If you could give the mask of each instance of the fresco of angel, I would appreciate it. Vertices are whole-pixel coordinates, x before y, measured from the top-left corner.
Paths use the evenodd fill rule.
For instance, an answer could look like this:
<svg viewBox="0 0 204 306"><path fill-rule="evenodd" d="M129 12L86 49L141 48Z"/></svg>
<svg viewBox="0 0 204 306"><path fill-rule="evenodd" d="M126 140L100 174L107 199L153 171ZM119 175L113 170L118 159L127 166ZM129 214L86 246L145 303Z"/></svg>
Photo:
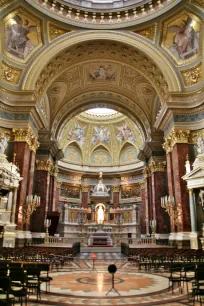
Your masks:
<svg viewBox="0 0 204 306"><path fill-rule="evenodd" d="M120 142L122 143L124 141L135 142L135 136L134 136L132 131L128 126L126 122L122 125L123 126L117 127L118 131L118 134L116 135L116 139Z"/></svg>
<svg viewBox="0 0 204 306"><path fill-rule="evenodd" d="M110 131L106 128L101 126L99 127L94 127L94 133L92 137L92 144L96 144L98 142L105 142L103 143L108 144L110 137Z"/></svg>
<svg viewBox="0 0 204 306"><path fill-rule="evenodd" d="M75 122L75 128L71 129L68 134L68 139L69 141L74 140L76 140L82 148L83 144L84 146L85 136L85 132L86 126L82 127L83 126L80 126L78 122Z"/></svg>
<svg viewBox="0 0 204 306"><path fill-rule="evenodd" d="M169 49L178 59L183 60L187 59L199 52L199 35L200 35L199 31L196 31L194 27L195 22L189 15L186 19L181 21L180 24L176 24L168 27L167 30L167 35L172 33L173 35L173 39L172 43L169 47ZM185 17L183 16L182 20Z"/></svg>
<svg viewBox="0 0 204 306"><path fill-rule="evenodd" d="M25 18L24 22L20 15L15 15L12 19L12 25L10 22L7 26L6 31L6 50L17 57L25 59L29 53L33 50L35 46L29 37L29 34L33 32L37 32L37 26L33 25L31 25L29 21Z"/></svg>

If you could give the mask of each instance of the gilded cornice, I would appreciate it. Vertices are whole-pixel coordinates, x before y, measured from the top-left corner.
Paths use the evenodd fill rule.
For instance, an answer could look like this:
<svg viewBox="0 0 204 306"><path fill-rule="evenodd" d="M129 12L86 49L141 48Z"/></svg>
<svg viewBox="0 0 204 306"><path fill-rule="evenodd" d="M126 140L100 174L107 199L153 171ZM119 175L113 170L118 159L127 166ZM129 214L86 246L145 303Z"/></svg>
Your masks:
<svg viewBox="0 0 204 306"><path fill-rule="evenodd" d="M2 62L2 71L1 76L2 80L3 80L9 83L14 85L18 84L19 80L23 70L10 65L7 63L3 61Z"/></svg>
<svg viewBox="0 0 204 306"><path fill-rule="evenodd" d="M53 162L50 160L36 160L36 170L42 171L46 171L50 173L52 171L53 167Z"/></svg>
<svg viewBox="0 0 204 306"><path fill-rule="evenodd" d="M164 138L165 140L163 147L167 154L172 151L174 145L178 143L188 143L190 134L190 130L179 130L173 129L169 134L168 136Z"/></svg>
<svg viewBox="0 0 204 306"><path fill-rule="evenodd" d="M190 0L191 3L196 6L200 8L204 11L204 0Z"/></svg>
<svg viewBox="0 0 204 306"><path fill-rule="evenodd" d="M155 17L165 13L179 3L182 0L169 0L164 4L162 0L157 0L156 2L152 0L147 0L144 5L143 0L142 3L136 1L133 5L132 3L128 5L128 0L123 8L123 4L122 7L120 0L116 7L112 6L111 1L103 3L101 11L101 2L79 1L75 2L73 6L73 1L67 1L57 0L53 1L49 0L44 0L40 2L36 0L25 0L30 4L45 14L49 15L50 17L81 28L110 29L117 29L123 27L127 27L132 26L139 23L148 21ZM88 3L88 7L86 7L86 3Z"/></svg>
<svg viewBox="0 0 204 306"><path fill-rule="evenodd" d="M32 129L30 127L27 129L15 129L17 128L12 129L11 141L16 142L26 142L28 145L30 150L36 153L37 148L39 147L39 143L36 136L33 133Z"/></svg>
<svg viewBox="0 0 204 306"><path fill-rule="evenodd" d="M56 25L49 23L48 24L48 32L49 38L51 41L66 33L71 32L73 31L65 29L64 29Z"/></svg>
<svg viewBox="0 0 204 306"><path fill-rule="evenodd" d="M187 70L185 70L181 72L183 77L185 86L189 87L195 85L200 82L201 82L203 78L202 75L202 63L199 63L198 65Z"/></svg>

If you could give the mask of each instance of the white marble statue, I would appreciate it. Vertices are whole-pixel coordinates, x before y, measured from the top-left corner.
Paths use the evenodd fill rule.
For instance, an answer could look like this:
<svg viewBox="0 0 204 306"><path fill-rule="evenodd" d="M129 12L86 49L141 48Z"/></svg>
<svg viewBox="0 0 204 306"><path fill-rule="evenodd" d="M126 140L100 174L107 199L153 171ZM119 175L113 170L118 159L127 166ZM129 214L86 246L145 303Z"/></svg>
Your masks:
<svg viewBox="0 0 204 306"><path fill-rule="evenodd" d="M199 154L204 154L204 136L202 135L200 135L197 139L197 150Z"/></svg>
<svg viewBox="0 0 204 306"><path fill-rule="evenodd" d="M3 134L1 134L0 137L0 154L4 154L5 151L7 147L8 143L6 136Z"/></svg>

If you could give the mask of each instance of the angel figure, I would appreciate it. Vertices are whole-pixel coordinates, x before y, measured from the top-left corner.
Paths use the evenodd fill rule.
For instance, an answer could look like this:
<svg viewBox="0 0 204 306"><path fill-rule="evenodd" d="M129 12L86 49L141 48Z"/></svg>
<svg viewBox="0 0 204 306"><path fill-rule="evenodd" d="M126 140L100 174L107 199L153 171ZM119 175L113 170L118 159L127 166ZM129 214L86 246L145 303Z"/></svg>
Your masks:
<svg viewBox="0 0 204 306"><path fill-rule="evenodd" d="M187 19L183 21L180 25L174 25L169 27L167 31L169 32L167 33L175 33L175 35L173 39L173 44L170 48L171 51L179 58L183 60L189 58L195 54L198 53L199 47L199 33L195 32L194 28L193 27L193 21L191 17L188 17Z"/></svg>
<svg viewBox="0 0 204 306"><path fill-rule="evenodd" d="M6 33L6 39L7 37L6 45L7 51L8 51L16 55L21 58L26 58L29 53L33 50L35 46L32 43L28 35L29 33L37 31L37 27L33 25L29 25L29 21L25 19L24 24L22 19L19 15L15 15L12 19L14 23L12 25L8 25Z"/></svg>

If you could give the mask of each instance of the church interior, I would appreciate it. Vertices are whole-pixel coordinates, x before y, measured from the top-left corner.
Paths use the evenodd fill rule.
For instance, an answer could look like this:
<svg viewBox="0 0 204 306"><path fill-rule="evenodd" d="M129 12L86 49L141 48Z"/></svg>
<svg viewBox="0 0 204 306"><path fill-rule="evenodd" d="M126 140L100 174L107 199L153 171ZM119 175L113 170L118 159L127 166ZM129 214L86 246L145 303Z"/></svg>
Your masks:
<svg viewBox="0 0 204 306"><path fill-rule="evenodd" d="M0 106L0 305L103 305L167 305L171 306L192 305L202 305L204 274L204 40L204 0L0 0L1 33L0 38L1 51Z"/></svg>

